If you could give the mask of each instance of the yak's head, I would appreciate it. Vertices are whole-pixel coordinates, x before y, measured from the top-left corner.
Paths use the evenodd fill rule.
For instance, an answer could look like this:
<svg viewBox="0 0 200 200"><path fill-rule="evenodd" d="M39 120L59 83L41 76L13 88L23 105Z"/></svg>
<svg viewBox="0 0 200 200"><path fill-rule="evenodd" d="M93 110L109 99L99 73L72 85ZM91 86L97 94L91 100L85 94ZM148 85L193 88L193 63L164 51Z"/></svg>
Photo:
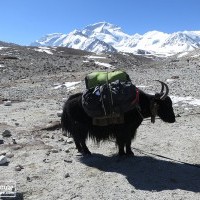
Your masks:
<svg viewBox="0 0 200 200"><path fill-rule="evenodd" d="M164 122L173 123L175 122L175 116L172 105L172 101L170 97L168 96L169 90L168 85L164 83L158 80L156 81L160 82L162 87L160 93L156 93L153 98L150 106L151 114L151 120L153 124L155 121L155 116L158 115ZM165 93L164 91L165 89Z"/></svg>

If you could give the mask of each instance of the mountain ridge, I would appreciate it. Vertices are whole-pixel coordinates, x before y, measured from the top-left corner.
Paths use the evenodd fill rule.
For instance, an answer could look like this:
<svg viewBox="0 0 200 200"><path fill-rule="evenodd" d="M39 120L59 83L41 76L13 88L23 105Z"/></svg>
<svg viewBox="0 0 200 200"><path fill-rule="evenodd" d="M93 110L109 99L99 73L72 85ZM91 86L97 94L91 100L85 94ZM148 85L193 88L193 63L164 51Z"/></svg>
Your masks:
<svg viewBox="0 0 200 200"><path fill-rule="evenodd" d="M200 47L200 31L180 31L172 33L165 33L157 30L149 31L142 35L137 33L130 35L124 32L119 26L106 22L98 22L100 23L91 24L87 26L81 30L75 30L67 34L59 33L48 34L37 40L30 45L33 46L58 46L67 47L89 51L97 53L106 52L126 52L131 53L138 54L138 51L147 52L154 55L170 56L181 52L194 50Z"/></svg>

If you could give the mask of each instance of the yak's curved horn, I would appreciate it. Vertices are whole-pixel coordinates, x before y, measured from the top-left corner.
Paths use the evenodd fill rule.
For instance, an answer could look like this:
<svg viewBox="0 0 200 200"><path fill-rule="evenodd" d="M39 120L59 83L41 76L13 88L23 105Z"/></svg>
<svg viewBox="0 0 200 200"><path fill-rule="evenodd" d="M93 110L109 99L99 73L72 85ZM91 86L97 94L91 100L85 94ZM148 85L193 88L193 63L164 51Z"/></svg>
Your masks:
<svg viewBox="0 0 200 200"><path fill-rule="evenodd" d="M167 84L159 80L155 80L159 82L160 82L162 86L161 91L159 94L160 94L160 100L164 100L167 96L169 92L169 88ZM163 92L165 87L166 90L165 93Z"/></svg>

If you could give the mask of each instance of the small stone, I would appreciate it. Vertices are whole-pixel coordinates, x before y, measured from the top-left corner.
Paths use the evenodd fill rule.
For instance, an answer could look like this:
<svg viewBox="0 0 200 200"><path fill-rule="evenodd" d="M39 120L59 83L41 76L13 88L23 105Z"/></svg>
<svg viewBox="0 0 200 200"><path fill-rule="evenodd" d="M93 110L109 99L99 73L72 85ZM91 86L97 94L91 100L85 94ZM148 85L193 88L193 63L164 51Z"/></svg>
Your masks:
<svg viewBox="0 0 200 200"><path fill-rule="evenodd" d="M19 126L19 123L16 122L15 125L18 126Z"/></svg>
<svg viewBox="0 0 200 200"><path fill-rule="evenodd" d="M66 142L69 144L72 144L73 143L73 139L72 138L68 138Z"/></svg>
<svg viewBox="0 0 200 200"><path fill-rule="evenodd" d="M11 106L12 105L11 101L4 101L4 106Z"/></svg>
<svg viewBox="0 0 200 200"><path fill-rule="evenodd" d="M70 151L70 149L65 149L65 151L64 149L65 153L69 153Z"/></svg>
<svg viewBox="0 0 200 200"><path fill-rule="evenodd" d="M15 156L14 155L13 153L7 153L6 156L7 158L11 158Z"/></svg>
<svg viewBox="0 0 200 200"><path fill-rule="evenodd" d="M64 162L71 163L72 163L72 160L70 159L64 159Z"/></svg>
<svg viewBox="0 0 200 200"><path fill-rule="evenodd" d="M2 134L3 137L11 137L12 136L11 131L7 130L4 130Z"/></svg>
<svg viewBox="0 0 200 200"><path fill-rule="evenodd" d="M66 178L70 177L69 173L66 173L64 177Z"/></svg>
<svg viewBox="0 0 200 200"><path fill-rule="evenodd" d="M25 168L21 165L17 165L16 167L15 165L15 171L20 171Z"/></svg>
<svg viewBox="0 0 200 200"><path fill-rule="evenodd" d="M22 146L18 145L16 145L12 147L11 146L12 150L18 150L22 148Z"/></svg>
<svg viewBox="0 0 200 200"><path fill-rule="evenodd" d="M58 111L57 114L58 117L61 117L62 115L62 111Z"/></svg>
<svg viewBox="0 0 200 200"><path fill-rule="evenodd" d="M50 159L46 158L48 159L45 158L43 161L43 162L48 163L50 162Z"/></svg>
<svg viewBox="0 0 200 200"><path fill-rule="evenodd" d="M32 181L30 177L28 175L27 177L27 181L30 182Z"/></svg>
<svg viewBox="0 0 200 200"><path fill-rule="evenodd" d="M65 140L62 138L57 141L62 142Z"/></svg>
<svg viewBox="0 0 200 200"><path fill-rule="evenodd" d="M46 155L49 156L50 155L50 151L46 152Z"/></svg>
<svg viewBox="0 0 200 200"><path fill-rule="evenodd" d="M21 171L21 167L17 166L15 167L15 171Z"/></svg>
<svg viewBox="0 0 200 200"><path fill-rule="evenodd" d="M4 165L4 164L8 163L7 157L3 155L1 155L0 158L0 165Z"/></svg>
<svg viewBox="0 0 200 200"><path fill-rule="evenodd" d="M51 152L54 153L58 153L60 151L57 149L52 149Z"/></svg>
<svg viewBox="0 0 200 200"><path fill-rule="evenodd" d="M67 98L62 98L62 101L65 102L67 101Z"/></svg>
<svg viewBox="0 0 200 200"><path fill-rule="evenodd" d="M0 139L0 144L4 144L4 140Z"/></svg>
<svg viewBox="0 0 200 200"><path fill-rule="evenodd" d="M16 139L14 137L12 140L13 144L17 144Z"/></svg>
<svg viewBox="0 0 200 200"><path fill-rule="evenodd" d="M43 138L50 138L50 136L48 135L44 135Z"/></svg>

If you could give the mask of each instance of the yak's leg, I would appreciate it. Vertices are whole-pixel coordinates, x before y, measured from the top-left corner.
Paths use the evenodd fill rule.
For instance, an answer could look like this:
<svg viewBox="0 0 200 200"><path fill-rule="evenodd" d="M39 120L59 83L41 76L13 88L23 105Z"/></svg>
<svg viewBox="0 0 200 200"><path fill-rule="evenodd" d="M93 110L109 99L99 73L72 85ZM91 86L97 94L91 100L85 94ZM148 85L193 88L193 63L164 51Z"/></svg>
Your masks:
<svg viewBox="0 0 200 200"><path fill-rule="evenodd" d="M76 147L78 149L78 153L79 152L83 154L91 154L91 153L86 145L85 141L83 138L80 140L76 140L78 139L74 140Z"/></svg>
<svg viewBox="0 0 200 200"><path fill-rule="evenodd" d="M134 156L134 154L132 150L131 149L131 139L130 141L126 143L126 155L130 156Z"/></svg>
<svg viewBox="0 0 200 200"><path fill-rule="evenodd" d="M88 129L83 126L79 131L81 132L80 137L80 142L82 149L82 153L84 154L91 155L91 153L88 148L86 144L86 140L88 133Z"/></svg>
<svg viewBox="0 0 200 200"><path fill-rule="evenodd" d="M78 127L74 124L72 131L71 129L71 134L75 143L76 149L77 147L78 152L82 152L82 148L81 143L80 133Z"/></svg>
<svg viewBox="0 0 200 200"><path fill-rule="evenodd" d="M116 127L118 128L114 130L116 134L116 142L118 146L118 155L121 156L125 155L124 147L125 147L124 133L124 129L123 126L119 125L121 126Z"/></svg>
<svg viewBox="0 0 200 200"><path fill-rule="evenodd" d="M124 141L119 138L117 138L116 143L117 141L118 148L119 152L118 150L118 155L121 156L125 155L124 147L125 145Z"/></svg>
<svg viewBox="0 0 200 200"><path fill-rule="evenodd" d="M83 155L84 154L91 155L91 153L86 145L85 141L83 141L81 142L82 150Z"/></svg>
<svg viewBox="0 0 200 200"><path fill-rule="evenodd" d="M90 156L91 153L86 145L85 141L80 141L82 142L78 141L75 141L76 148L79 150L77 151L83 154L89 154Z"/></svg>
<svg viewBox="0 0 200 200"><path fill-rule="evenodd" d="M82 148L80 143L79 142L75 140L74 142L75 142L76 147L78 150L78 152L82 152Z"/></svg>
<svg viewBox="0 0 200 200"><path fill-rule="evenodd" d="M125 155L124 146L124 144L118 144L118 146L119 150L118 155L121 156Z"/></svg>
<svg viewBox="0 0 200 200"><path fill-rule="evenodd" d="M91 154L91 153L88 149L85 142L87 137L88 131L89 130L85 129L84 125L76 123L74 124L75 126L73 128L73 137L76 147L79 150L77 151L83 154Z"/></svg>
<svg viewBox="0 0 200 200"><path fill-rule="evenodd" d="M134 131L134 135L133 133L132 135L130 131L128 134L127 132L126 143L126 155L130 156L134 156L134 154L132 150L131 149L131 145L132 137L134 137L135 133Z"/></svg>

